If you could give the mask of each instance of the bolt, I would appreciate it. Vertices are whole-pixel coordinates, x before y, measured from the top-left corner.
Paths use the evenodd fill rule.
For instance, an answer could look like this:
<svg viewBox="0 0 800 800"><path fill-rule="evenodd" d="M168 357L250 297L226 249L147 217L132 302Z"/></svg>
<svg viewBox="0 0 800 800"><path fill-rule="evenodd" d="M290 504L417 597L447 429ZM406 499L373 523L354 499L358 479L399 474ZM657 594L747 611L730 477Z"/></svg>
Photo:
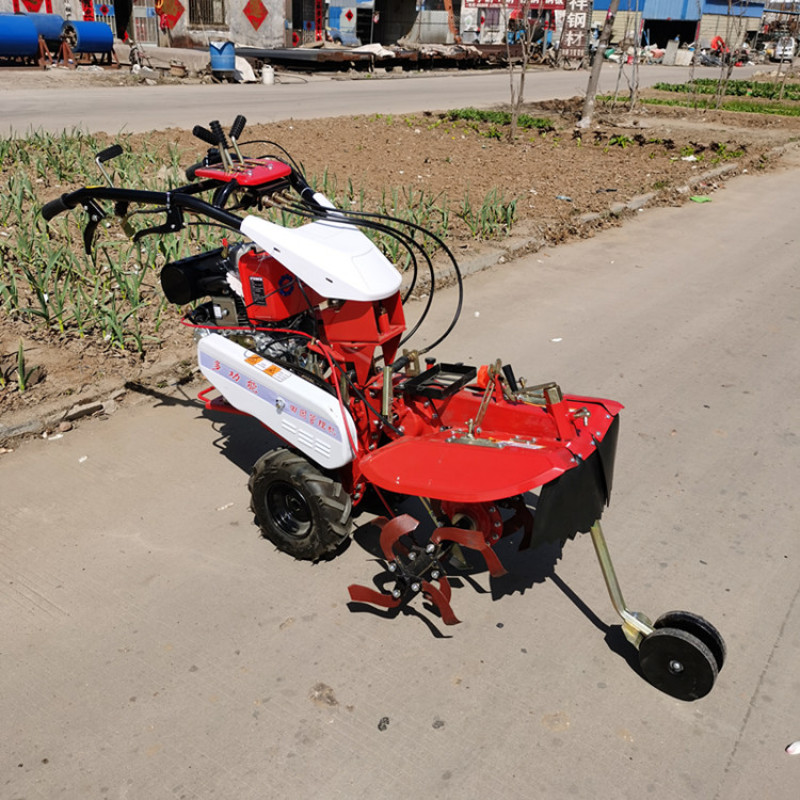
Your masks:
<svg viewBox="0 0 800 800"><path fill-rule="evenodd" d="M371 451L375 449L375 444L370 444L367 449Z"/></svg>
<svg viewBox="0 0 800 800"><path fill-rule="evenodd" d="M490 514L494 514L496 511L496 507L494 506L490 506L488 510Z"/></svg>
<svg viewBox="0 0 800 800"><path fill-rule="evenodd" d="M401 595L401 591L399 589L395 588L392 592L392 597L395 599L399 599Z"/></svg>
<svg viewBox="0 0 800 800"><path fill-rule="evenodd" d="M426 546L426 552L430 554L434 552L435 550L435 544L431 542Z"/></svg>
<svg viewBox="0 0 800 800"><path fill-rule="evenodd" d="M421 589L421 585L419 582L415 582L411 584L411 589L413 592L417 592Z"/></svg>
<svg viewBox="0 0 800 800"><path fill-rule="evenodd" d="M440 572L437 570L435 570L431 572L431 577L433 580L437 580L440 576Z"/></svg>
<svg viewBox="0 0 800 800"><path fill-rule="evenodd" d="M502 524L500 521L495 521L493 525L494 528L500 528Z"/></svg>
<svg viewBox="0 0 800 800"><path fill-rule="evenodd" d="M388 571L392 573L396 572L397 568L397 564L393 562L387 565L387 567Z"/></svg>
<svg viewBox="0 0 800 800"><path fill-rule="evenodd" d="M408 555L409 560L412 561L416 560L417 555L415 551L410 551Z"/></svg>

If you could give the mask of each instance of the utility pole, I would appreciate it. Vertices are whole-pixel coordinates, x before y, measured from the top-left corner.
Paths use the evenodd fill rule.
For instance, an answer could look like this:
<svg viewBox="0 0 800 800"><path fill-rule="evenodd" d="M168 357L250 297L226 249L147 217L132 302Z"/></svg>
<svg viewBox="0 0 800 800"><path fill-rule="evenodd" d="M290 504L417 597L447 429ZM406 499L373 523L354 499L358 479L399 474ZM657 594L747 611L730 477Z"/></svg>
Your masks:
<svg viewBox="0 0 800 800"><path fill-rule="evenodd" d="M620 0L611 0L606 19L598 41L598 46L590 75L581 119L577 124L577 128L584 129L591 125L594 111L595 101L605 50L611 40L615 18L618 10Z"/></svg>

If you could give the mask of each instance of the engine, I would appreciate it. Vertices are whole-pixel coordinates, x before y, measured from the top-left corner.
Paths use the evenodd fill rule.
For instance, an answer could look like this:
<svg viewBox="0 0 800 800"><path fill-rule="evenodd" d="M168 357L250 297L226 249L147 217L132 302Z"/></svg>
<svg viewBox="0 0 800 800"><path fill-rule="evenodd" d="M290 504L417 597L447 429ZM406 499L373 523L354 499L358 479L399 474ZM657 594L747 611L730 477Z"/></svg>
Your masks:
<svg viewBox="0 0 800 800"><path fill-rule="evenodd" d="M308 336L313 334L315 326L315 307L324 299L306 286L269 254L257 250L253 244L239 243L168 263L161 271L161 285L167 300L178 305L186 305L205 298L209 298L194 307L188 315L188 320L206 333L211 330L264 357L281 361L315 372L315 357L307 350Z"/></svg>

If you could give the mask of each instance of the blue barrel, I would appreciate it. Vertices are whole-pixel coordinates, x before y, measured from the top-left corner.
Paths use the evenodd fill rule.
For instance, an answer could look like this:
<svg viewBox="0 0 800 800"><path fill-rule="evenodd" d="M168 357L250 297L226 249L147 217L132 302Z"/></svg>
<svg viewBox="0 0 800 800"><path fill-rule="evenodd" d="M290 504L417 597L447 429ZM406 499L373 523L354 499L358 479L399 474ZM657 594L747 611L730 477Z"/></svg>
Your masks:
<svg viewBox="0 0 800 800"><path fill-rule="evenodd" d="M212 71L219 72L231 72L235 70L235 48L232 42L224 42L218 41L209 43L211 67Z"/></svg>
<svg viewBox="0 0 800 800"><path fill-rule="evenodd" d="M109 25L103 22L70 21L64 23L62 33L70 44L72 51L77 54L89 53L93 54L100 53L110 53L113 49L113 33Z"/></svg>
<svg viewBox="0 0 800 800"><path fill-rule="evenodd" d="M39 43L37 30L33 22L25 15L3 14L0 18L0 57L26 57L37 56L39 51Z"/></svg>
<svg viewBox="0 0 800 800"><path fill-rule="evenodd" d="M61 34L64 23L64 19L59 15L55 14L37 13L31 13L26 16L33 22L38 35L42 37L51 48L57 47Z"/></svg>

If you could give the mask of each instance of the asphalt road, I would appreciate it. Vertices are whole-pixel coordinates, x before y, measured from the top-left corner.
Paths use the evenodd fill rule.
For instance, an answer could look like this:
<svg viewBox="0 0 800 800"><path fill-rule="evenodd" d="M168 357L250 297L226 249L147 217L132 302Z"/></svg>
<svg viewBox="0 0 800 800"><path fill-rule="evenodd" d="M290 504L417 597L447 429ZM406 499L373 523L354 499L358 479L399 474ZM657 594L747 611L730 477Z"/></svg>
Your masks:
<svg viewBox="0 0 800 800"><path fill-rule="evenodd" d="M251 123L377 113L405 113L472 106L483 108L509 102L509 75L503 70L430 75L413 73L382 79L339 80L324 76L292 77L271 87L258 84L171 85L122 87L74 86L38 89L27 80L24 88L14 88L12 73L0 74L0 132L23 134L30 130L58 131L75 127L95 132L139 132L172 127L189 128L212 119L230 120L242 112ZM532 101L585 95L589 72L541 70L527 76L525 98ZM643 66L638 79L642 88L660 80L680 83L689 76L689 68ZM617 84L619 67L609 64L604 67L599 91L613 92ZM718 77L718 68L697 68L697 77ZM736 71L736 77L748 77L755 68L747 67ZM625 78L619 87L624 97L627 85Z"/></svg>
<svg viewBox="0 0 800 800"><path fill-rule="evenodd" d="M797 536L798 370L800 355L797 253L799 198L796 161L792 170L737 178L708 203L644 211L631 223L584 241L537 254L467 280L463 320L437 354L478 364L500 356L533 382L557 379L567 391L612 397L625 403L612 504L603 521L629 607L656 616L675 607L703 614L718 626L728 642L728 660L711 695L691 704L659 694L636 673L634 652L623 642L587 537L506 560L512 576L492 582L484 572L454 592L453 605L463 624L444 631L422 607L392 620L348 609L346 586L370 582L378 567L361 539L331 563L296 563L259 538L248 509L247 470L267 444L258 428L241 419L208 416L187 392L129 401L107 420L86 422L57 440L33 440L0 457L0 720L0 796L11 798L343 798L703 798L707 800L795 800L800 761L783 750L800 736L800 541ZM455 292L440 294L433 329L445 323Z"/></svg>

